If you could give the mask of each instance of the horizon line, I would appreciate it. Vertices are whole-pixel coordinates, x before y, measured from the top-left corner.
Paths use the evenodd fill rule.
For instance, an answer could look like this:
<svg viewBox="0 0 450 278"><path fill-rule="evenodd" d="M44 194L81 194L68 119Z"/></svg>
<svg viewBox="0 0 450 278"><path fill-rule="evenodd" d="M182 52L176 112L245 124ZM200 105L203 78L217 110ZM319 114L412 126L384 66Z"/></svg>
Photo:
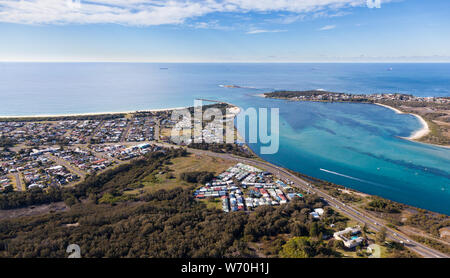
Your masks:
<svg viewBox="0 0 450 278"><path fill-rule="evenodd" d="M297 64L320 63L328 63L332 64L345 63L371 63L375 64L388 63L396 64L407 63L432 63L441 64L450 63L450 60L446 61L135 61L131 60L127 61L101 60L100 61L92 60L85 61L73 60L58 61L52 60L0 60L0 63L128 63L155 64L159 63L172 64L201 64L199 63L206 64L242 64L246 63L263 64Z"/></svg>

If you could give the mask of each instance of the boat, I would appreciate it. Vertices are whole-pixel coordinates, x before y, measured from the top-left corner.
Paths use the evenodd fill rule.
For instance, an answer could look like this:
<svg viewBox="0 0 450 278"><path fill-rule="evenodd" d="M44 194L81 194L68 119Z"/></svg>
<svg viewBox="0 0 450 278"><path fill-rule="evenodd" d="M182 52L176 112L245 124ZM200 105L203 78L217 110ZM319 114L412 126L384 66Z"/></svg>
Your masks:
<svg viewBox="0 0 450 278"><path fill-rule="evenodd" d="M219 85L219 87L228 88L243 88L241 86L235 85Z"/></svg>

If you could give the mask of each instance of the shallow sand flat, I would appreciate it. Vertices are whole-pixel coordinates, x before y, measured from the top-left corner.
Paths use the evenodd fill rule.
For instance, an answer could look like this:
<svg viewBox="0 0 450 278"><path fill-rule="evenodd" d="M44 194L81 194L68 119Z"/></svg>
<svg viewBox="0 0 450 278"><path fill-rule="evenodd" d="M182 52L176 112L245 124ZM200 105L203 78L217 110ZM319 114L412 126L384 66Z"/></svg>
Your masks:
<svg viewBox="0 0 450 278"><path fill-rule="evenodd" d="M403 112L396 108L386 105L378 103L374 103L377 105L382 106L386 108L390 109L394 111L398 114L410 114L414 116L421 122L422 126L422 128L416 131L408 137L402 137L405 139L412 140L416 140L421 138L425 136L430 133L430 130L428 125L426 121L420 116L416 114L412 113L407 113Z"/></svg>

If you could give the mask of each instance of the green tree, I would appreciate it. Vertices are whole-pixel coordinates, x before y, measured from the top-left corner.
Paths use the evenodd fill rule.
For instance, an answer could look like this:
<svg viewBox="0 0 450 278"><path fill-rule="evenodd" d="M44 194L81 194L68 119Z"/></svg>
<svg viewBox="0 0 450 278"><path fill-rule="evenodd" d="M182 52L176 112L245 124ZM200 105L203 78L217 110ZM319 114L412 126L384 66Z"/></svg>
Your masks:
<svg viewBox="0 0 450 278"><path fill-rule="evenodd" d="M314 237L318 237L319 236L321 231L320 232L320 228L317 222L313 222L310 227L310 236Z"/></svg>
<svg viewBox="0 0 450 278"><path fill-rule="evenodd" d="M303 236L308 235L308 231L306 226L304 224L298 223L292 223L291 226L290 230L292 234L292 235L297 236Z"/></svg>
<svg viewBox="0 0 450 278"><path fill-rule="evenodd" d="M75 196L74 196L71 194L65 198L64 202L67 206L71 207L77 203L78 201Z"/></svg>
<svg viewBox="0 0 450 278"><path fill-rule="evenodd" d="M334 241L334 245L333 247L337 249L344 249L345 247L344 242L340 240L336 240Z"/></svg>
<svg viewBox="0 0 450 278"><path fill-rule="evenodd" d="M366 223L365 222L362 228L362 236L365 238L367 238L368 228Z"/></svg>
<svg viewBox="0 0 450 278"><path fill-rule="evenodd" d="M7 186L5 186L2 192L5 193L13 192L14 191L13 186L9 185Z"/></svg>
<svg viewBox="0 0 450 278"><path fill-rule="evenodd" d="M387 228L383 227L377 232L376 236L376 240L381 243L383 243L385 241L386 237L386 229Z"/></svg>

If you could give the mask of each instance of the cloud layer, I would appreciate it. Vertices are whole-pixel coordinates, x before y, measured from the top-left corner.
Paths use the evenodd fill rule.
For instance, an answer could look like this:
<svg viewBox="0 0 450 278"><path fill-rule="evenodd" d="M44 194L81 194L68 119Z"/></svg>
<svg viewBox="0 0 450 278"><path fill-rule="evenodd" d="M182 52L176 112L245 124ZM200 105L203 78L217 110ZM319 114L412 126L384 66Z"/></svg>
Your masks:
<svg viewBox="0 0 450 278"><path fill-rule="evenodd" d="M334 25L327 25L319 29L321 31L331 30L336 28L336 26Z"/></svg>
<svg viewBox="0 0 450 278"><path fill-rule="evenodd" d="M0 0L0 22L4 22L24 24L102 24L106 23L136 26L147 26L169 24L182 24L187 20L215 13L240 13L257 12L261 13L272 12L288 12L296 14L314 13L366 5L366 0L166 0L93 0L86 1L73 0Z"/></svg>

